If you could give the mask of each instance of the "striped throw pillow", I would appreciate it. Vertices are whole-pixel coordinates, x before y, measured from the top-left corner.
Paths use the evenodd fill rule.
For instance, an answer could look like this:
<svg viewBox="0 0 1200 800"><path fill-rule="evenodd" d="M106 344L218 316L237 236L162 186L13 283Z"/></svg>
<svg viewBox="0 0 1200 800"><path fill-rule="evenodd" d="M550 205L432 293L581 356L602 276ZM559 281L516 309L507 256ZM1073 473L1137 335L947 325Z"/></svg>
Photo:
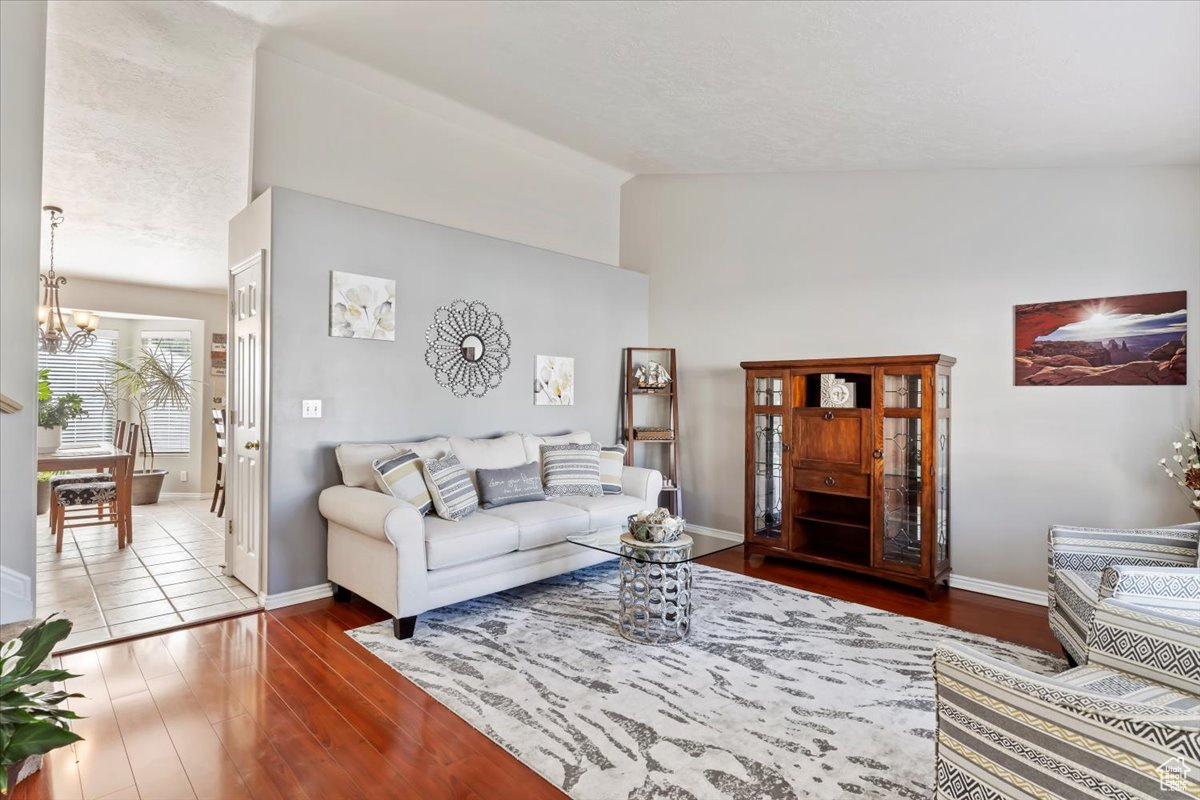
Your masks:
<svg viewBox="0 0 1200 800"><path fill-rule="evenodd" d="M427 514L432 508L432 499L422 474L422 458L410 450L406 450L396 456L377 459L372 463L379 488L382 492L409 503L416 507L422 515Z"/></svg>
<svg viewBox="0 0 1200 800"><path fill-rule="evenodd" d="M603 490L600 480L600 444L581 444L541 445L543 485L547 496L602 496Z"/></svg>
<svg viewBox="0 0 1200 800"><path fill-rule="evenodd" d="M603 494L608 495L616 495L624 493L622 481L626 447L622 445L601 447L599 460L600 478Z"/></svg>
<svg viewBox="0 0 1200 800"><path fill-rule="evenodd" d="M442 458L423 458L425 480L437 515L448 520L457 521L476 511L478 507L478 496L475 488L462 464L454 453Z"/></svg>

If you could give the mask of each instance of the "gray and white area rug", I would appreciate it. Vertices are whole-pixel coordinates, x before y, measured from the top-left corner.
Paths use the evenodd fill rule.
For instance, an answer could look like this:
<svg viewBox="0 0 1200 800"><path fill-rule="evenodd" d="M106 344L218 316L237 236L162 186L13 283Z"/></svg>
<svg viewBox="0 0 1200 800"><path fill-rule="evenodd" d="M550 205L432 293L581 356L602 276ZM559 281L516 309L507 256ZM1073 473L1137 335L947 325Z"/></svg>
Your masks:
<svg viewBox="0 0 1200 800"><path fill-rule="evenodd" d="M389 621L349 632L356 640L570 796L579 800L761 798L930 797L933 790L935 710L931 662L933 646L942 638L966 642L1000 658L1047 674L1065 668L1060 658L1031 649L701 565L695 565L693 627L687 641L663 647L628 643L616 631L618 577L615 563L608 563L421 615L414 639L394 640Z"/></svg>

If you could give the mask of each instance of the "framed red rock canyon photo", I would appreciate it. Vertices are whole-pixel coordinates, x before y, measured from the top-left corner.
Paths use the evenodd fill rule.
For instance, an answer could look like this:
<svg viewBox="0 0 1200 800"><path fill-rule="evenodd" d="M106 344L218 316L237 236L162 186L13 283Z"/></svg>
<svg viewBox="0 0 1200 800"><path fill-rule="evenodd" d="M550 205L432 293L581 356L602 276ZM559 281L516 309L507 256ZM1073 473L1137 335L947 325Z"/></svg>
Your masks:
<svg viewBox="0 0 1200 800"><path fill-rule="evenodd" d="M1186 340L1187 320L1186 291L1170 292L1019 305L1015 307L1015 385L1022 386L1186 385Z"/></svg>

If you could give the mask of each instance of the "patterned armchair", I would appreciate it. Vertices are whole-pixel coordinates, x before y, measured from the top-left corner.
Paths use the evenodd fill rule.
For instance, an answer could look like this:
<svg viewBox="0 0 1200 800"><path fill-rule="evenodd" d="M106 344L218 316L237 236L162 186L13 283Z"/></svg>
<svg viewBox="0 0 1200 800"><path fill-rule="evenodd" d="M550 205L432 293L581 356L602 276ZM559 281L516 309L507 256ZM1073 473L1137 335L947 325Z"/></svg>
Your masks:
<svg viewBox="0 0 1200 800"><path fill-rule="evenodd" d="M956 643L945 643L936 650L934 664L937 694L936 799L1007 800L1014 798L1152 798L1200 796L1200 653L1200 602L1185 608L1152 607L1117 599L1105 599L1096 608L1086 646L1086 664L1053 676L1040 675L1004 663ZM1163 570L1118 567L1104 570L1104 586L1131 585L1137 592L1159 582ZM1200 569L1183 570L1189 591L1200 593ZM1182 795L1163 788L1164 779L1182 781Z"/></svg>
<svg viewBox="0 0 1200 800"><path fill-rule="evenodd" d="M1083 663L1085 644L1095 607L1114 588L1102 586L1101 574L1106 567L1119 565L1159 568L1200 567L1200 523L1175 527L1121 530L1056 526L1050 527L1048 544L1049 622L1052 631L1062 644L1072 664ZM1155 577L1145 579L1160 583L1168 581L1168 573L1160 570ZM1164 585L1156 596L1171 598L1169 585Z"/></svg>

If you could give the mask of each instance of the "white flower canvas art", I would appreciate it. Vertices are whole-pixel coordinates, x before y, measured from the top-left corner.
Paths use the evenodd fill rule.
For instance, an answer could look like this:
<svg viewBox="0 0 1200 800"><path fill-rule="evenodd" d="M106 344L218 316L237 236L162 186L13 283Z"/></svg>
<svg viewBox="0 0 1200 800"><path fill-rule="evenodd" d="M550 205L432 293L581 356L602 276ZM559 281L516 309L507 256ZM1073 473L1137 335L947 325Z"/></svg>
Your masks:
<svg viewBox="0 0 1200 800"><path fill-rule="evenodd" d="M330 335L336 337L373 339L395 341L395 280L336 271L331 271L330 298Z"/></svg>
<svg viewBox="0 0 1200 800"><path fill-rule="evenodd" d="M574 359L569 357L545 356L537 356L537 368L535 386L535 405L574 405Z"/></svg>

